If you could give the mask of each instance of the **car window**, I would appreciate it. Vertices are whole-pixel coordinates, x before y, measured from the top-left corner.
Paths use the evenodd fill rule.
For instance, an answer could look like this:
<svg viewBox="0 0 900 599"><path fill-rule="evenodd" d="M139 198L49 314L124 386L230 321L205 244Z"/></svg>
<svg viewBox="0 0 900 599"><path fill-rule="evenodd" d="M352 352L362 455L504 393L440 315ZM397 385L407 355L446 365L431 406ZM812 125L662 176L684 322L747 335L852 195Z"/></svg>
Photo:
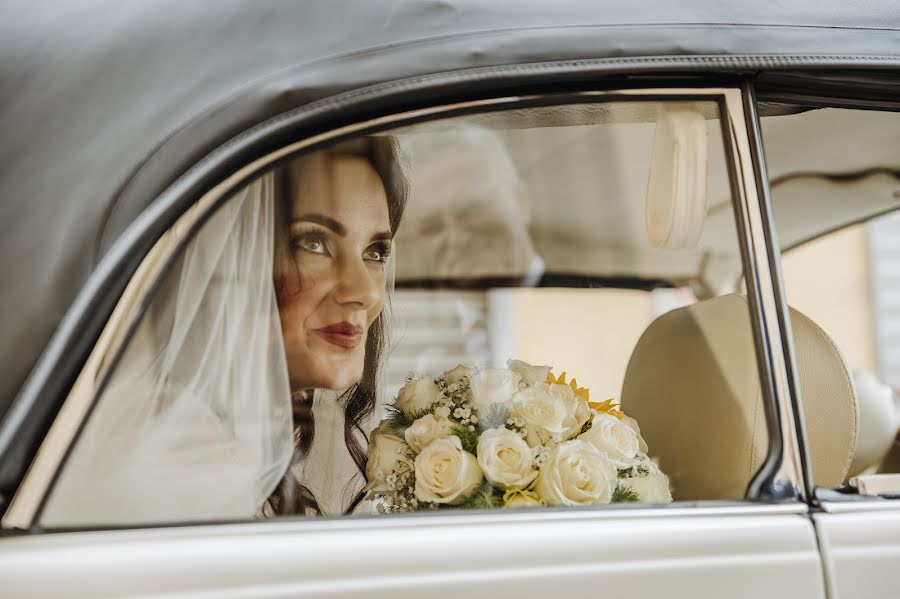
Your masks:
<svg viewBox="0 0 900 599"><path fill-rule="evenodd" d="M405 511L602 505L743 498L748 482L766 457L768 437L754 350L718 103L647 101L600 102L499 111L438 120L344 141L279 163L238 190L209 218L168 269L101 391L42 513L42 525L59 527L264 519L287 515L385 514Z"/></svg>
<svg viewBox="0 0 900 599"><path fill-rule="evenodd" d="M797 350L800 389L804 402L814 475L817 485L856 492L889 491L880 485L887 479L871 475L900 471L900 447L896 440L900 417L895 390L900 383L900 374L896 284L900 271L896 248L898 215L894 214L900 186L900 117L897 113L829 108L821 108L790 115L763 118L762 123L776 224L783 252L782 265L786 297L795 312L795 343L814 330L837 348L841 359L817 363ZM805 139L802 151L790 140Z"/></svg>

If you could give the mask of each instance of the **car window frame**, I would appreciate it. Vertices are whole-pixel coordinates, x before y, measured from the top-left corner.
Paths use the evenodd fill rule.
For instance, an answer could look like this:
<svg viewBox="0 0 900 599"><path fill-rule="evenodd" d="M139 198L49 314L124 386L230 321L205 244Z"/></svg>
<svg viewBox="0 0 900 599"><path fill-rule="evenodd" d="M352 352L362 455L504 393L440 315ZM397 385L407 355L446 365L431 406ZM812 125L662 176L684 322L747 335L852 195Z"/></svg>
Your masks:
<svg viewBox="0 0 900 599"><path fill-rule="evenodd" d="M495 96L397 112L339 127L294 141L238 167L182 212L176 222L142 259L139 271L131 279L113 317L103 326L103 332L46 436L2 521L2 527L33 532L44 530L39 525L41 511L111 371L141 317L150 297L175 257L220 204L242 184L277 162L343 139L450 116L552 104L609 101L711 100L718 103L731 185L745 280L754 283L747 286L758 367L770 434L768 455L748 488L745 501L756 503L805 502L807 481L804 476L805 438L796 425L790 370L785 352L783 298L779 298L780 267L773 250L771 212L761 161L761 145L754 93L749 83L714 85L707 81L679 85L597 88L571 92ZM265 123L250 131L258 138L275 137L290 122L282 118L269 121L271 131L265 132ZM681 503L663 509L691 507L696 504ZM227 153L217 159L227 164ZM748 507L739 501L734 507ZM139 525L124 528L145 528Z"/></svg>

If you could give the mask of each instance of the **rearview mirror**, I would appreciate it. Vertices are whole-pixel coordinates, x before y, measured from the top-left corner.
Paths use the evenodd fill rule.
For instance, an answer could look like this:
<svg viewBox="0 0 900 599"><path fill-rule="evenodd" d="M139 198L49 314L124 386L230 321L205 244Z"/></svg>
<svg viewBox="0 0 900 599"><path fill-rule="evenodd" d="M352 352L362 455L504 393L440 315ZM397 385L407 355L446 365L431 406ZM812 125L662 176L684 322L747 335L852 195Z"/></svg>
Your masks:
<svg viewBox="0 0 900 599"><path fill-rule="evenodd" d="M652 245L657 248L688 249L694 247L699 240L706 214L707 204L708 136L705 118L697 106L690 102L662 104L658 111L651 160L646 199L646 221L648 236Z"/></svg>

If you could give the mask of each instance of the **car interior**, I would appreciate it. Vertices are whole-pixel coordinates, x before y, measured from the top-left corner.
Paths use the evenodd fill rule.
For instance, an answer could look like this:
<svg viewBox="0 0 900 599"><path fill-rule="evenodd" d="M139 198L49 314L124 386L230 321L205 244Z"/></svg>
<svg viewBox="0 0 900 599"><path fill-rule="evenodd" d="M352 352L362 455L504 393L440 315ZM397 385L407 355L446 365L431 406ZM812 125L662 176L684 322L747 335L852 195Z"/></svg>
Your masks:
<svg viewBox="0 0 900 599"><path fill-rule="evenodd" d="M618 380L603 384L640 423L643 435L670 476L676 500L740 499L767 453L769 443L728 184L716 111L707 105L690 107L706 121L703 144L684 122L670 127L668 140L660 132L664 118L658 106L617 104L535 109L465 118L465 127L483 127L495 132L526 189L522 193L528 233L519 244L540 258L543 275L529 278L527 257L516 265L490 265L483 256L505 255L517 244L470 231L473 241L468 246L429 248L441 235L440 227L416 229L425 216L409 215L398 236L399 248L414 248L417 262L398 261L396 306L409 317L389 364L395 382L406 372L448 367L460 361L490 361L501 338L504 325L484 315L522 303L521 296L548 297L534 306L553 311L583 294L592 294L597 310L618 310L636 294L657 296L653 315L628 329L628 357L618 359ZM771 102L760 105L779 246L786 252L829 233L895 209L900 145L896 114L803 106ZM824 328L798 310L790 308L794 353L816 486L854 491L846 484L859 474L877 472L896 443L899 413L892 394L857 393L854 370ZM675 249L655 244L648 203L656 201L652 180L677 167L709 178L704 187L689 180L683 197L670 198L673 204L697 202L705 208ZM434 145L420 139L410 146L412 164L441 162ZM479 172L475 163L448 165L441 172L433 166L420 187L432 187L427 177L455 179L448 171ZM662 164L659 159L675 142L691 149L680 165ZM421 138L461 128L459 120L415 128ZM450 191L433 197L434 205L453 206L452 198L469 195ZM447 343L443 345L427 330L443 326ZM435 211L414 194L412 210ZM484 156L475 135L466 154ZM603 350L597 349L597 372L608 368ZM498 243L493 249L478 247L475 238ZM576 309L571 320L558 326L580 327ZM439 254L444 265L425 261ZM472 221L489 222L479 214Z"/></svg>

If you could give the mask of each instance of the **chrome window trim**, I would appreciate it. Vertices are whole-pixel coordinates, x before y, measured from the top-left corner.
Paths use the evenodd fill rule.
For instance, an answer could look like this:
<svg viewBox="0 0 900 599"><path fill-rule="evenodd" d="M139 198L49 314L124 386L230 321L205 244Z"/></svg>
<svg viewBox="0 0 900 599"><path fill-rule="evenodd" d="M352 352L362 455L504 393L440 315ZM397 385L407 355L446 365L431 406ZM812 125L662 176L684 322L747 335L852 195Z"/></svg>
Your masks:
<svg viewBox="0 0 900 599"><path fill-rule="evenodd" d="M770 423L770 430L775 427L782 431L779 439L770 439L770 450L763 466L751 482L748 493L780 498L793 493L803 502L810 497L809 475L805 460L807 453L801 420L796 420L795 415L800 413L794 392L799 387L796 382L792 344L788 332L787 310L780 268L780 254L773 242L775 238L772 211L766 180L758 118L753 90L745 83L740 92L736 90L726 96L726 103L732 101L729 117L729 133L735 137L729 146L735 152L736 198L741 199L736 204L739 232L744 238L740 250L750 252L744 257L745 275L749 303L756 316L757 349L761 383L764 394L768 391L776 408L777 423ZM742 117L730 120L735 114Z"/></svg>
<svg viewBox="0 0 900 599"><path fill-rule="evenodd" d="M819 506L824 513L843 514L862 513L882 511L900 511L900 499L879 499L874 497L869 499L862 499L844 502L840 501L821 500Z"/></svg>
<svg viewBox="0 0 900 599"><path fill-rule="evenodd" d="M778 399L789 398L780 333L777 323L777 305L768 255L764 221L760 209L760 195L755 178L754 157L750 142L748 114L743 103L749 87L674 87L670 88L640 88L509 96L443 105L388 115L341 127L288 145L246 164L216 185L180 216L174 226L153 246L128 284L124 294L52 424L0 524L3 528L30 529L36 526L42 508L87 416L127 334L142 316L139 310L119 309L128 297L131 308L143 303L155 288L155 284L165 273L164 267L190 237L194 228L218 206L219 202L245 181L278 160L336 139L462 113L514 107L530 102L569 103L600 98L658 100L704 99L719 102L725 149L729 164L738 233L743 241L745 280L756 281L758 285L747 285L751 308L757 314L753 324L764 400L776 409L782 432L777 439L770 439L770 450L763 468L775 471L756 478L799 490L799 498L806 498L799 449L790 415L791 407ZM779 504L761 504L753 507L769 513ZM766 496L765 490L759 485L748 494ZM612 509L610 514L620 517L628 511ZM660 508L669 514L681 507ZM774 379L774 391L764 382Z"/></svg>
<svg viewBox="0 0 900 599"><path fill-rule="evenodd" d="M570 522L639 521L672 518L746 517L783 515L809 515L808 505L799 502L767 503L701 501L697 502L683 502L666 505L642 505L630 504L595 506L580 508L528 508L497 510L424 512L395 514L388 518L377 515L329 516L311 518L289 517L248 521L217 521L180 524L167 524L142 527L99 527L73 531L69 529L42 529L47 534L129 533L137 530L152 530L181 537L186 530L194 529L206 536L231 535L236 530L243 534L295 533L300 534L336 531L393 530L404 528L505 524L517 524L522 525Z"/></svg>

